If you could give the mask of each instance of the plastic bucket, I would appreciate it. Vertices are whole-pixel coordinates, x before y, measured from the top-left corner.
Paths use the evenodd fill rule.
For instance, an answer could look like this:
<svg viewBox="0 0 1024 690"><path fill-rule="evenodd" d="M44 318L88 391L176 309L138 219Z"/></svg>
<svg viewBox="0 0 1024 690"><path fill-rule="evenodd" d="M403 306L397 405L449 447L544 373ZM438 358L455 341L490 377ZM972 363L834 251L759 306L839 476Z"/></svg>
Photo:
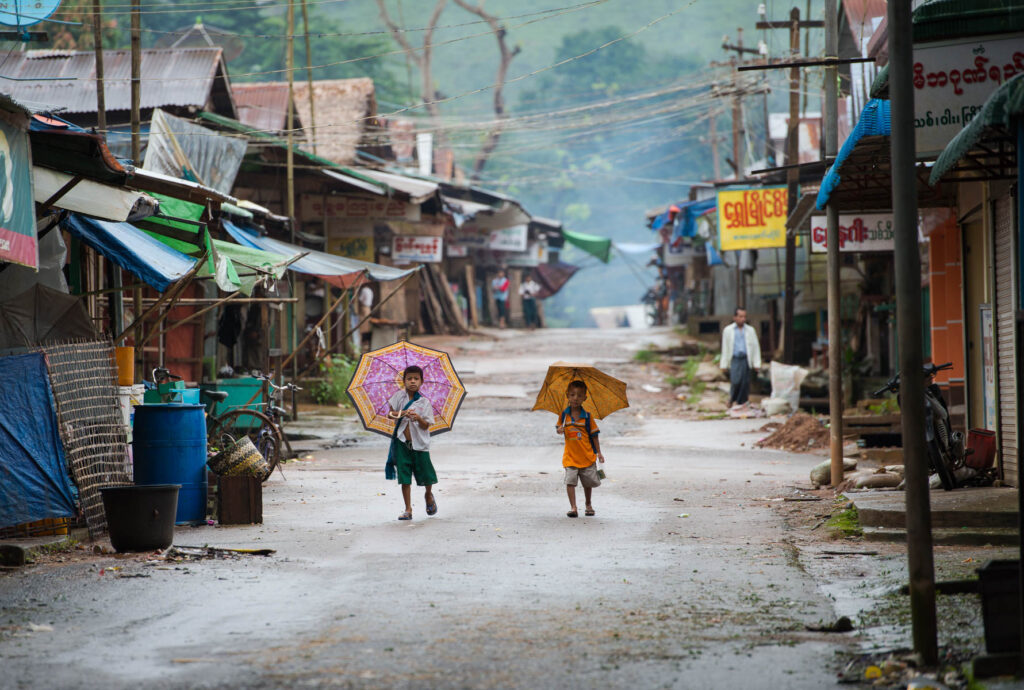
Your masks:
<svg viewBox="0 0 1024 690"><path fill-rule="evenodd" d="M118 374L118 386L131 386L135 383L134 364L134 347L130 346L119 346L115 348L115 358Z"/></svg>
<svg viewBox="0 0 1024 690"><path fill-rule="evenodd" d="M101 488L101 492L111 543L117 552L135 551L149 551L166 548L172 545L179 487L176 483L161 485L109 487Z"/></svg>
<svg viewBox="0 0 1024 690"><path fill-rule="evenodd" d="M177 502L177 524L197 524L206 520L207 473L206 469L207 449L204 407L200 405L148 404L135 406L132 444L135 485L180 484Z"/></svg>
<svg viewBox="0 0 1024 690"><path fill-rule="evenodd" d="M968 432L967 447L974 451L966 455L965 464L970 467L977 469L986 469L992 466L996 451L996 435L994 431L983 429L970 429Z"/></svg>

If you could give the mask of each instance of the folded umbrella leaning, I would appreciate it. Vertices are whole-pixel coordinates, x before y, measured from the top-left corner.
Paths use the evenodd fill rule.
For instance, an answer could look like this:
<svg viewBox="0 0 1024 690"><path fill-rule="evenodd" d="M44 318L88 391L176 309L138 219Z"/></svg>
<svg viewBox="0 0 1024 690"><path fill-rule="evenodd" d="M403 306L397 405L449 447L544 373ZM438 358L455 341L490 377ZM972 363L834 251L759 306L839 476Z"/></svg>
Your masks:
<svg viewBox="0 0 1024 690"><path fill-rule="evenodd" d="M579 380L586 384L589 393L582 407L596 419L601 419L618 410L629 407L627 392L627 384L599 370L591 365L558 361L549 366L545 379L532 410L544 410L560 415L566 408L566 391L570 381Z"/></svg>

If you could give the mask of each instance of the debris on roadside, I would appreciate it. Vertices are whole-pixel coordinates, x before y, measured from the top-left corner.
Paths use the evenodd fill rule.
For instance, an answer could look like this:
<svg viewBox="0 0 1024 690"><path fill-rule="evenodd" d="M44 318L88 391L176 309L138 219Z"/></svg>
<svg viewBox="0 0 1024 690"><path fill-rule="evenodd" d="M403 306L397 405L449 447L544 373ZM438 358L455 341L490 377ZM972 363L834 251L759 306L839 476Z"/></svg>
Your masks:
<svg viewBox="0 0 1024 690"><path fill-rule="evenodd" d="M221 548L206 546L199 547L191 546L171 546L163 553L163 559L167 561L194 561L210 559L230 559L237 560L247 556L270 556L277 552L273 549L255 549Z"/></svg>
<svg viewBox="0 0 1024 690"><path fill-rule="evenodd" d="M805 630L816 632L837 633L844 633L854 631L854 626L850 618L846 616L841 616L834 621L830 623L819 622L818 624L805 624Z"/></svg>
<svg viewBox="0 0 1024 690"><path fill-rule="evenodd" d="M817 419L804 412L796 412L782 426L769 436L756 442L754 445L760 448L770 448L794 452L805 452L827 448L829 443L829 430L822 425Z"/></svg>

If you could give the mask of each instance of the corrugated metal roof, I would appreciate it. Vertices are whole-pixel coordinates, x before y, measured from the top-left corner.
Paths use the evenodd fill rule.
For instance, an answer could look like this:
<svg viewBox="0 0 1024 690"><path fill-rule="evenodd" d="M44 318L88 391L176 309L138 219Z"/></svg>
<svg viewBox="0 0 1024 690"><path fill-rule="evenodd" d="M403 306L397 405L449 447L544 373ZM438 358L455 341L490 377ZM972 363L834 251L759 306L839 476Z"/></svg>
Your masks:
<svg viewBox="0 0 1024 690"><path fill-rule="evenodd" d="M37 50L12 54L4 65L5 76L24 80L5 82L5 90L14 98L37 110L60 109L68 113L89 113L96 111L95 57L93 51L71 51ZM142 50L141 77L141 108L184 106L207 107L219 70L222 76L226 75L220 48L188 48L171 50ZM130 110L131 68L130 51L104 51L104 89L107 111ZM225 81L224 88L230 89Z"/></svg>
<svg viewBox="0 0 1024 690"><path fill-rule="evenodd" d="M283 132L286 128L286 120L288 100L288 85L283 82L269 82L271 83L233 84L233 89L239 121L257 130L269 132ZM296 130L302 126L298 121L298 114L296 114Z"/></svg>

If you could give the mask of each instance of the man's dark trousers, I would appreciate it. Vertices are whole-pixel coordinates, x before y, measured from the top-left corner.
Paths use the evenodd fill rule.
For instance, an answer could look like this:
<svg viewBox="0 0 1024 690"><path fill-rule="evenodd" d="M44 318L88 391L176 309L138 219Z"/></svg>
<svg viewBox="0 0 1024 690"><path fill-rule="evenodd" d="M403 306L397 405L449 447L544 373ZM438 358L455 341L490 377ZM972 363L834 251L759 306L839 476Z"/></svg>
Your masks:
<svg viewBox="0 0 1024 690"><path fill-rule="evenodd" d="M745 354L733 355L730 365L730 406L734 403L739 404L746 404L748 400L750 385L750 367L748 359Z"/></svg>

